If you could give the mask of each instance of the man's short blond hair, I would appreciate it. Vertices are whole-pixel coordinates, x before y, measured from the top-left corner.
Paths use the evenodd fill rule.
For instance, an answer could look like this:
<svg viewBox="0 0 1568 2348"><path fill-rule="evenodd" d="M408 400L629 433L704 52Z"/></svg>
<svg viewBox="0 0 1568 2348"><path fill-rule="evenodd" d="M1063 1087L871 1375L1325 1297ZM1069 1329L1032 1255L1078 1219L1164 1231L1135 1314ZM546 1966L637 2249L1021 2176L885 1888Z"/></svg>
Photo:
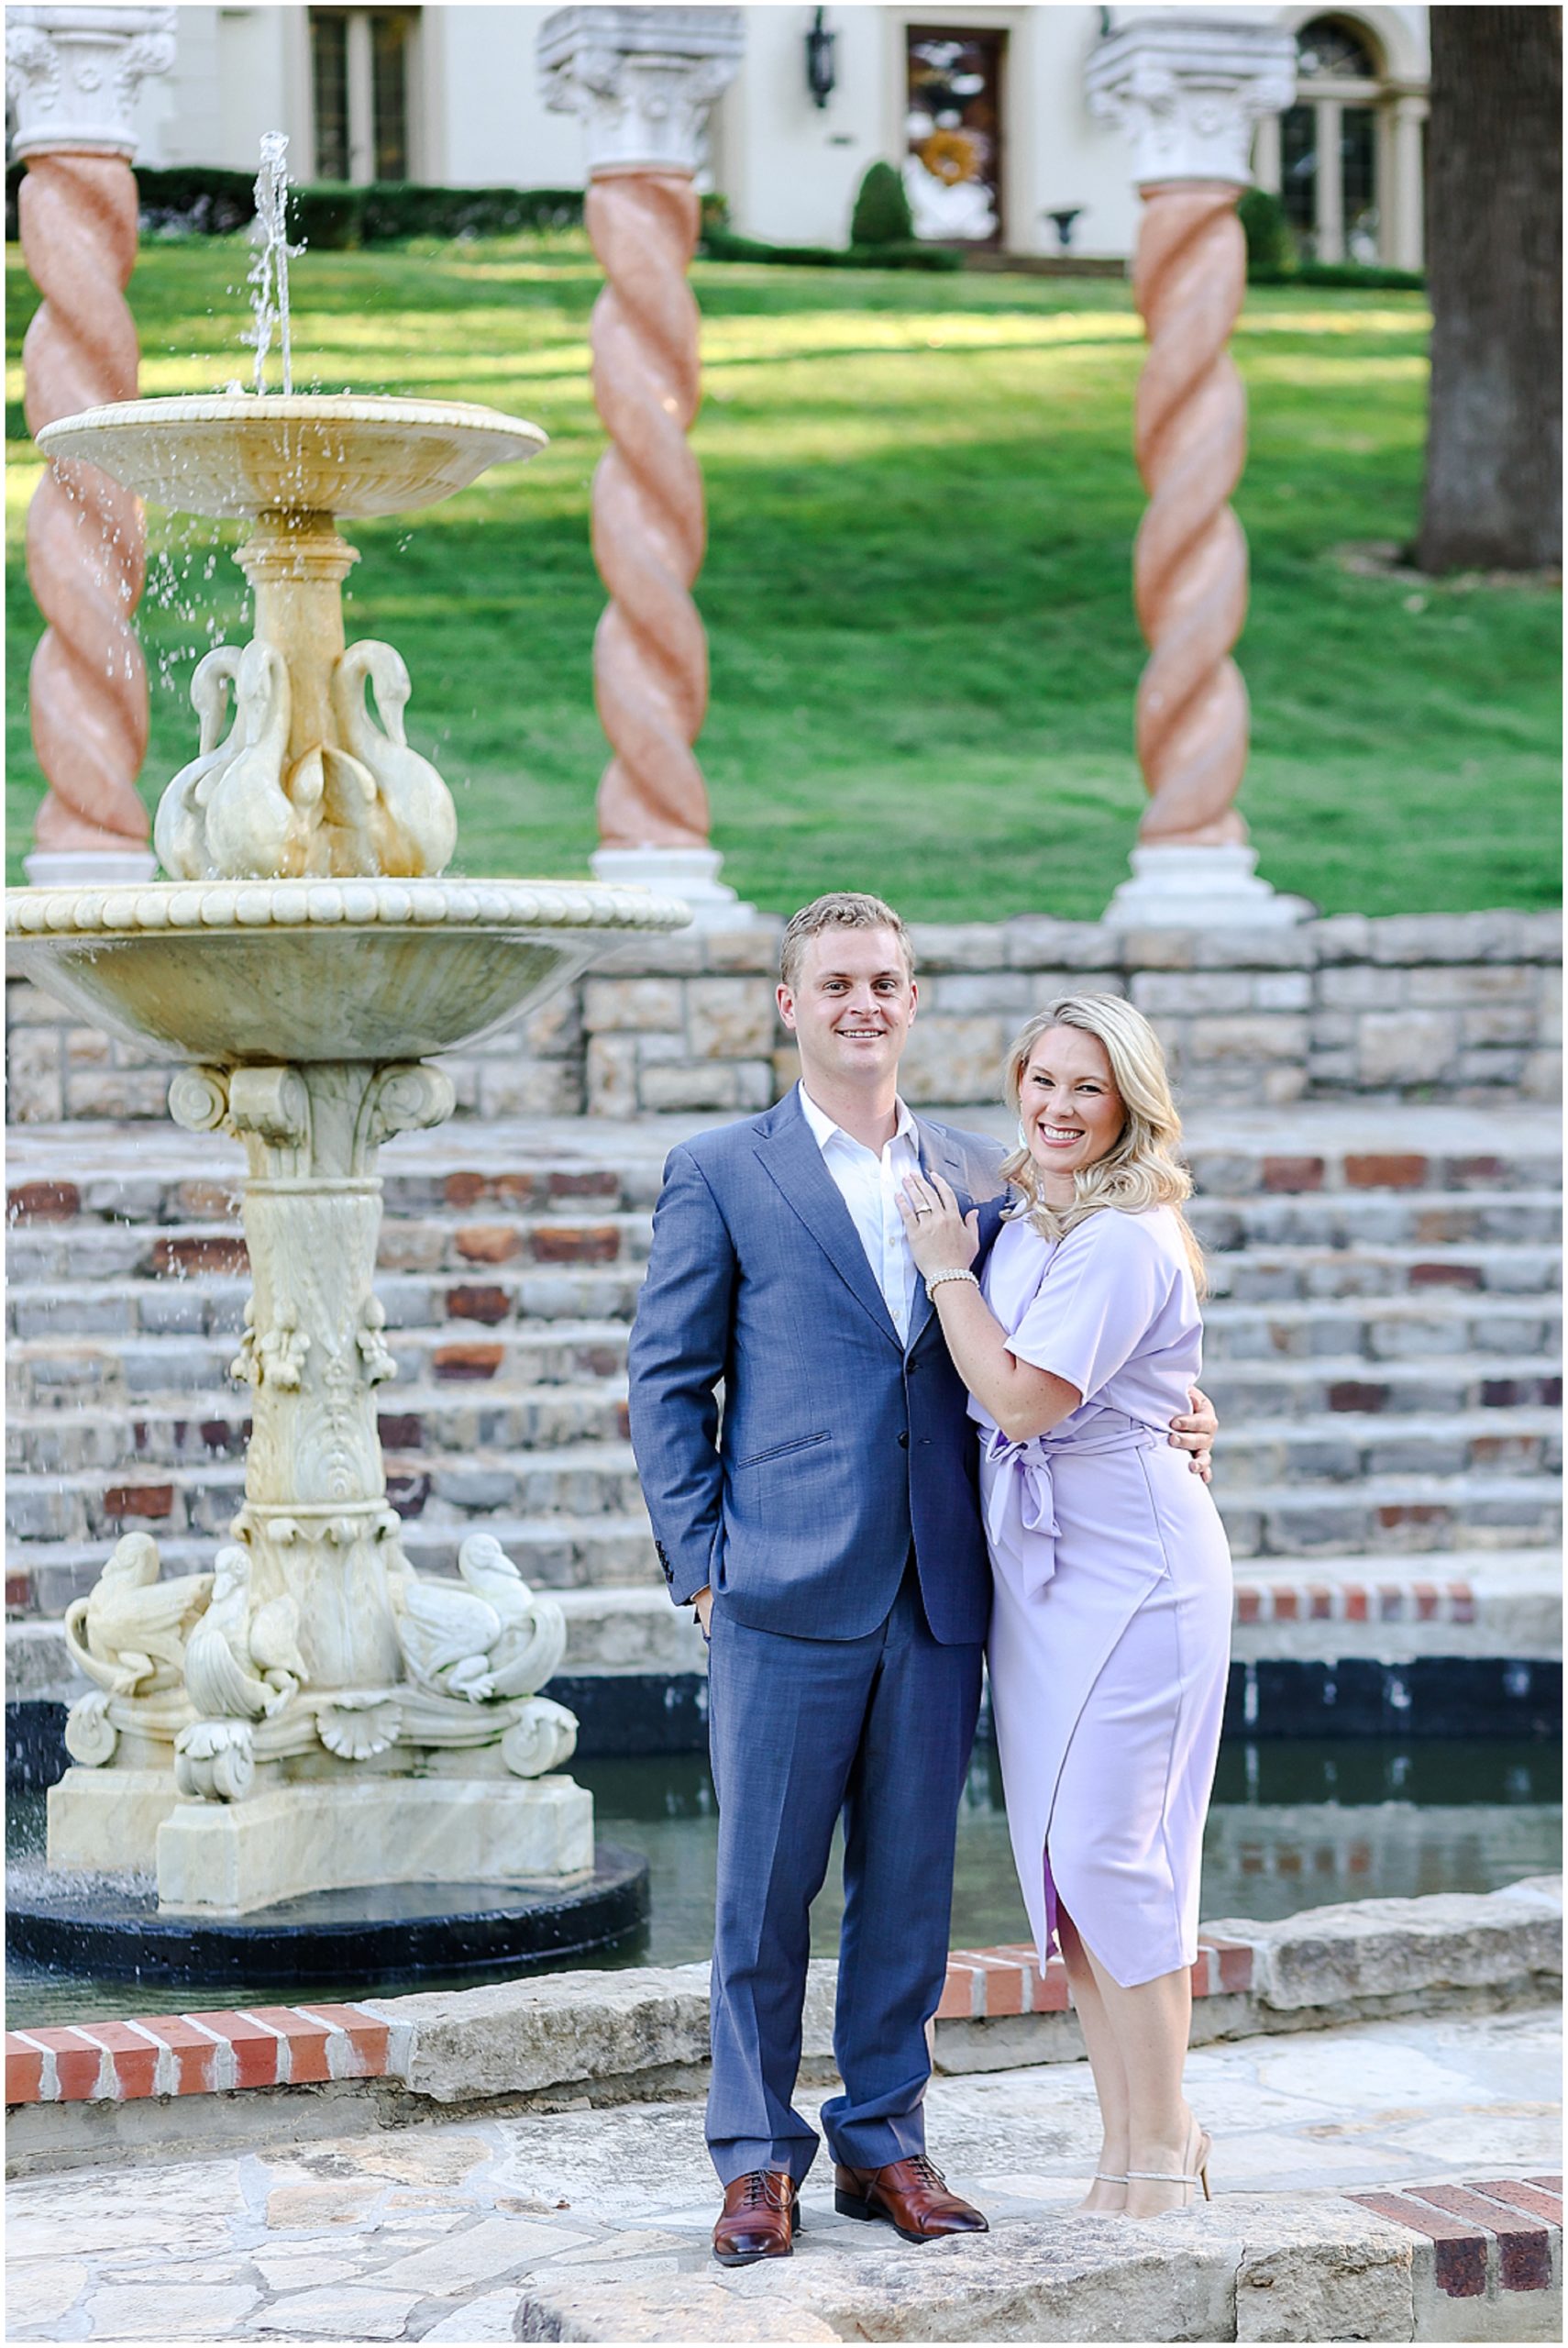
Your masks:
<svg viewBox="0 0 1568 2348"><path fill-rule="evenodd" d="M831 892L793 914L783 933L780 955L780 982L793 992L796 989L807 941L831 929L889 929L898 938L908 978L914 977L915 958L911 935L900 915L880 898L861 892Z"/></svg>

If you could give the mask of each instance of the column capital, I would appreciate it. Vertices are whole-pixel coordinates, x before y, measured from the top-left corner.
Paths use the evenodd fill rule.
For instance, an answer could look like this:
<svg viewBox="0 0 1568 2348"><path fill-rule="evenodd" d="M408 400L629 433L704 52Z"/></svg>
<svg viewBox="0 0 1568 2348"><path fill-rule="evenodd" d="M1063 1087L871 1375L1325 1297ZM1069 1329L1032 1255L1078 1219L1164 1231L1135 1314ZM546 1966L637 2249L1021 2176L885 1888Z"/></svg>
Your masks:
<svg viewBox="0 0 1568 2348"><path fill-rule="evenodd" d="M1134 180L1141 185L1193 180L1250 185L1249 153L1253 126L1258 116L1280 112L1293 102L1296 81L1295 44L1289 34L1268 26L1225 17L1176 15L1164 10L1118 29L1091 53L1086 71L1086 89L1090 114L1121 126L1134 147Z"/></svg>
<svg viewBox="0 0 1568 2348"><path fill-rule="evenodd" d="M694 174L700 160L699 142L708 110L736 72L744 50L743 13L737 6L566 6L545 19L536 51L543 94L550 110L580 114L584 118L589 173L637 169Z"/></svg>
<svg viewBox="0 0 1568 2348"><path fill-rule="evenodd" d="M17 110L17 131L14 151L19 159L52 152L96 153L133 158L136 142L131 116L140 82L170 72L174 62L176 10L171 6L13 6L6 11L6 94Z"/></svg>

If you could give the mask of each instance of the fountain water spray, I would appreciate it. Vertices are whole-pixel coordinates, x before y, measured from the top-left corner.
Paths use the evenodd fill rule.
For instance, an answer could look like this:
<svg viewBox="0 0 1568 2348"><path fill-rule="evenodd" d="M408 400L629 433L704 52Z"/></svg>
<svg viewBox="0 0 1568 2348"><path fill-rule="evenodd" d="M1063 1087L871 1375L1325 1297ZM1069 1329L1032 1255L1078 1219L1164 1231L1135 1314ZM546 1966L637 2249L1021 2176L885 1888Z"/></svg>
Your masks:
<svg viewBox="0 0 1568 2348"><path fill-rule="evenodd" d="M254 390L259 396L266 392L266 365L275 321L279 328L283 394L293 393L288 260L303 250L303 246L291 248L288 239L287 207L290 181L287 162L288 137L273 130L261 136L260 166L254 186L260 243L247 279L252 289L255 356Z"/></svg>

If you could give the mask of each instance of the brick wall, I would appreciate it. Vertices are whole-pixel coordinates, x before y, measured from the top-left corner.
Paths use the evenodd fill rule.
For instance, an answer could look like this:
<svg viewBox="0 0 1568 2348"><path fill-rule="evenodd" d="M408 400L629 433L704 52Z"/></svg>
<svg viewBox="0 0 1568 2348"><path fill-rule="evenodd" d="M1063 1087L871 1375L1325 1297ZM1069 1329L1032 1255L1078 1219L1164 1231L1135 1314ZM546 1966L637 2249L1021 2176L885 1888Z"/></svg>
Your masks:
<svg viewBox="0 0 1568 2348"><path fill-rule="evenodd" d="M1007 1042L1032 1010L1066 990L1125 992L1159 1027L1186 1100L1211 1107L1361 1096L1485 1103L1506 1097L1554 1101L1561 1091L1561 923L1555 914L1496 912L1458 916L1335 917L1247 935L1125 931L1028 916L996 925L916 927L922 1002L904 1063L903 1089L911 1102L956 1105L995 1101ZM492 1116L762 1109L793 1080L796 1062L773 1009L778 923L729 935L689 936L624 947L533 1016L448 1063L462 1114ZM169 1068L72 1021L33 986L7 982L8 1117L17 1123L81 1118L160 1118L164 1113Z"/></svg>

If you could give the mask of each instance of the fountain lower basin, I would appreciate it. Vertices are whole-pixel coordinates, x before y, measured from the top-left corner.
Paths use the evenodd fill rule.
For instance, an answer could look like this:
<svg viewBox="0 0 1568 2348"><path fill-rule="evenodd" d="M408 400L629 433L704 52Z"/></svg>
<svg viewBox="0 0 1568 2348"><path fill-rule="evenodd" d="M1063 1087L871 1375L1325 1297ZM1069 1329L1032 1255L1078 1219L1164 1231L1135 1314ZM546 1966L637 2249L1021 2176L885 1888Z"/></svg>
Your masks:
<svg viewBox="0 0 1568 2348"><path fill-rule="evenodd" d="M688 919L685 906L635 889L545 882L356 880L149 884L138 889L29 890L7 896L6 931L17 967L87 1021L171 1058L234 1063L285 1058L292 1062L421 1059L478 1040L572 978L621 936L677 928Z"/></svg>

